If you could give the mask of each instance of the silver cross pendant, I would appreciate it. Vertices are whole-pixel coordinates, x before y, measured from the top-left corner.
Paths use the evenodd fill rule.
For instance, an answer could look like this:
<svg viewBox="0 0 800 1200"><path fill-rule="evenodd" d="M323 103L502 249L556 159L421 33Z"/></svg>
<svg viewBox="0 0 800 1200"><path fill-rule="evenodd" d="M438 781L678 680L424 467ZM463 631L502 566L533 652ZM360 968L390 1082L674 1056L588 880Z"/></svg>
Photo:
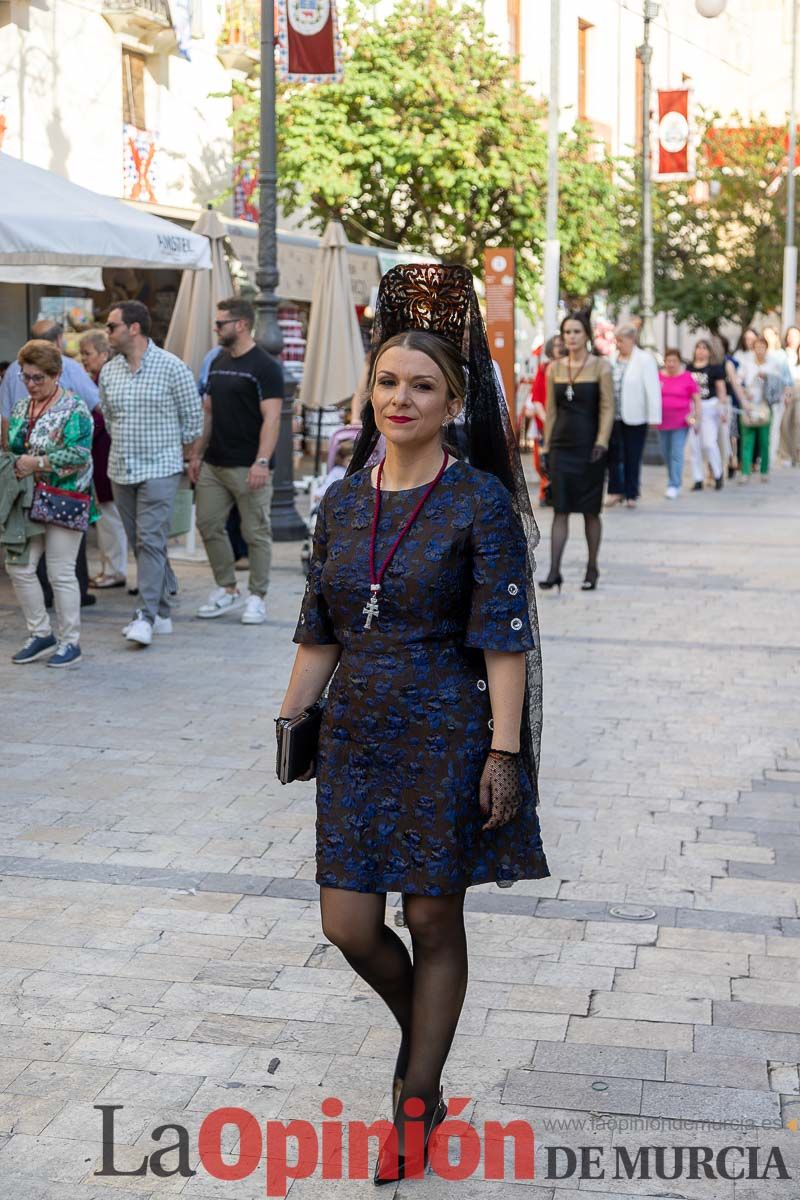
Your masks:
<svg viewBox="0 0 800 1200"><path fill-rule="evenodd" d="M362 613L366 615L366 620L363 628L367 630L371 629L373 617L377 618L379 614L378 594L380 590L380 584L370 584L372 594L368 603L362 610Z"/></svg>
<svg viewBox="0 0 800 1200"><path fill-rule="evenodd" d="M572 385L573 384L569 384L566 390L566 398L571 402L574 398L574 389Z"/></svg>

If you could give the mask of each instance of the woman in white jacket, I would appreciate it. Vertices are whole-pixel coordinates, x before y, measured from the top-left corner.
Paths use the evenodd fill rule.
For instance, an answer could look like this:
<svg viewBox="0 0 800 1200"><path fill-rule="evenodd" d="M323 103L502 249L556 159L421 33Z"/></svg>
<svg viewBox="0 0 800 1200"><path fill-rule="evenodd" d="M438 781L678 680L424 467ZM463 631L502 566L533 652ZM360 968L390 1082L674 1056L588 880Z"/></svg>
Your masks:
<svg viewBox="0 0 800 1200"><path fill-rule="evenodd" d="M622 323L615 330L617 353L612 363L615 400L615 422L608 455L608 505L626 503L628 508L635 508L640 494L641 465L649 425L659 426L662 418L662 405L658 366L652 354L636 346L637 328L631 323Z"/></svg>

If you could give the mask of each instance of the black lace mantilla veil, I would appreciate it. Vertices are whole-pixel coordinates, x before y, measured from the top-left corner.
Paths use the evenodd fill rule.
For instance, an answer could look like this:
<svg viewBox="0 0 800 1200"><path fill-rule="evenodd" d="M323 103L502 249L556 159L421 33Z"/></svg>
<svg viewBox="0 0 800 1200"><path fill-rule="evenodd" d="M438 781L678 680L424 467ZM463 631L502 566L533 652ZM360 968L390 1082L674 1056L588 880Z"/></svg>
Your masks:
<svg viewBox="0 0 800 1200"><path fill-rule="evenodd" d="M526 694L521 742L522 760L532 780L538 777L542 724L542 664L534 581L535 563L534 552L540 538L524 476L519 449L507 406L500 392L471 272L467 267L417 263L397 266L383 276L379 290L372 340L372 362L383 343L393 336L411 330L422 330L441 336L457 346L463 355L466 379L465 424L469 461L474 467L495 475L511 494L513 507L521 522L527 542L527 601L535 647L526 653ZM347 474L360 470L370 461L379 437L370 397L364 400L361 430Z"/></svg>

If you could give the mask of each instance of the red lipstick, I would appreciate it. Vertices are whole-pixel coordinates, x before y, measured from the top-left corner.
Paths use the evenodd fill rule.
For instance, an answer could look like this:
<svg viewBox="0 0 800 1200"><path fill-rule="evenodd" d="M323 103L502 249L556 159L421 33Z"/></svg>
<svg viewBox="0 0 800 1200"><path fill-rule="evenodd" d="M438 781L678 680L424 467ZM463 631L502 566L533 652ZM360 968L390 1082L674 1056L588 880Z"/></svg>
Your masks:
<svg viewBox="0 0 800 1200"><path fill-rule="evenodd" d="M402 416L390 416L388 419L394 423L401 424L405 424L411 422L413 418Z"/></svg>

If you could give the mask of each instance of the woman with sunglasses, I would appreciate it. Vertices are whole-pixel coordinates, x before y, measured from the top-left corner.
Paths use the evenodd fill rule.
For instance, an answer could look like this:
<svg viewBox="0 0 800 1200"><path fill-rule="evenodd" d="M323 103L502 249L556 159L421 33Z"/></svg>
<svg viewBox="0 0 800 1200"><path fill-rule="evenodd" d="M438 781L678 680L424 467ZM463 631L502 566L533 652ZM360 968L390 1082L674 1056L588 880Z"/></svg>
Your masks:
<svg viewBox="0 0 800 1200"><path fill-rule="evenodd" d="M91 456L93 422L84 400L61 386L62 358L57 347L47 340L35 339L26 343L17 355L21 379L27 393L13 408L8 429L8 448L15 457L15 474L20 481L29 477L66 491L90 493L93 469ZM80 662L80 589L75 573L76 559L84 532L52 523L36 525L42 531L29 538L26 552L6 566L27 625L29 638L11 660L22 666L49 655L48 667L72 667ZM53 592L58 638L53 634L36 568L43 553L47 555L48 573Z"/></svg>

